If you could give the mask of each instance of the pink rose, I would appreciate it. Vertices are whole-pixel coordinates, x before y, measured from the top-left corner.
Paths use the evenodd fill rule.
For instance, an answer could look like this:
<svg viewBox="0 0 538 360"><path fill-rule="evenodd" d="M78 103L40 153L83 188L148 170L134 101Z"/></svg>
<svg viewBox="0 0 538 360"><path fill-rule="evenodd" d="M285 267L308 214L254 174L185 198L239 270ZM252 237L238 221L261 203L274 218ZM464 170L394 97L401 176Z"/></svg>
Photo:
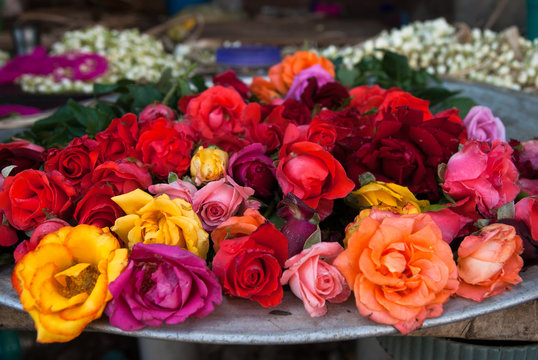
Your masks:
<svg viewBox="0 0 538 360"><path fill-rule="evenodd" d="M517 183L519 173L511 159L512 149L507 143L496 140L491 144L470 140L465 144L463 148L449 159L445 174L445 181L442 185L444 191L456 201L470 196L474 198L480 212L483 216L490 217L496 216L494 210L514 200L518 194L520 189Z"/></svg>
<svg viewBox="0 0 538 360"><path fill-rule="evenodd" d="M449 244L451 243L453 239L459 235L461 235L461 231L468 225L474 223L473 219L462 215L454 211L449 208L447 208L437 211L428 211L424 213L429 214L431 217L441 230L443 240Z"/></svg>
<svg viewBox="0 0 538 360"><path fill-rule="evenodd" d="M467 130L468 139L474 139L480 141L488 141L490 142L494 140L506 141L505 128L501 120L493 115L491 109L485 106L473 106L463 121L464 124Z"/></svg>
<svg viewBox="0 0 538 360"><path fill-rule="evenodd" d="M533 239L538 242L538 197L527 197L515 203L515 219L523 221L526 224L530 231Z"/></svg>
<svg viewBox="0 0 538 360"><path fill-rule="evenodd" d="M519 256L523 252L522 239L517 235L514 227L506 224L494 223L481 229L478 235L466 236L458 249L458 274L460 281L460 285L457 291L457 295L477 301L481 301L485 298L497 294L522 281L518 274L523 265L523 259Z"/></svg>
<svg viewBox="0 0 538 360"><path fill-rule="evenodd" d="M153 194L157 197L163 194L167 194L171 199L179 198L184 200L192 204L194 195L198 189L194 185L186 181L179 179L169 184L164 183L152 185L148 187L148 191Z"/></svg>
<svg viewBox="0 0 538 360"><path fill-rule="evenodd" d="M332 75L319 64L316 64L303 70L297 74L294 78L290 88L287 93L286 98L287 99L301 100L301 96L308 84L308 79L315 78L319 87L322 87L324 84L335 81Z"/></svg>
<svg viewBox="0 0 538 360"><path fill-rule="evenodd" d="M230 176L227 176L217 181L210 182L201 189L197 191L193 198L193 210L197 213L201 220L203 227L206 231L212 231L220 224L237 213L241 212L247 208L257 208L258 204L247 199L254 194L253 188L239 186Z"/></svg>
<svg viewBox="0 0 538 360"><path fill-rule="evenodd" d="M334 303L340 303L347 300L351 292L342 274L332 265L332 261L344 250L341 245L335 242L320 242L292 257L286 261L285 268L289 268L282 275L281 282L284 286L288 282L293 293L303 301L306 310L312 318L322 316L327 312L326 301Z"/></svg>
<svg viewBox="0 0 538 360"><path fill-rule="evenodd" d="M33 232L29 240L25 240L18 245L14 252L14 256L16 263L27 253L35 249L43 237L48 234L56 231L61 228L67 226L71 225L65 221L58 218L52 218L44 221L37 226Z"/></svg>

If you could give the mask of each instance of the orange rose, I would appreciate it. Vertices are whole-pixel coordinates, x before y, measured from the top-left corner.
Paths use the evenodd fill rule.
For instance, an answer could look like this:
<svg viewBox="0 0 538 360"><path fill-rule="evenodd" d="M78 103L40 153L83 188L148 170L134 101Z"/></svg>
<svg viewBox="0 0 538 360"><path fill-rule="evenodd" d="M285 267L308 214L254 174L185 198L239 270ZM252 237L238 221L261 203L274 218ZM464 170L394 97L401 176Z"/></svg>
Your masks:
<svg viewBox="0 0 538 360"><path fill-rule="evenodd" d="M250 208L245 210L244 214L241 216L234 216L225 221L212 231L211 238L213 241L213 246L216 253L219 250L221 241L226 239L247 236L254 232L258 227L267 221L265 217L263 216L256 210Z"/></svg>
<svg viewBox="0 0 538 360"><path fill-rule="evenodd" d="M249 88L252 94L259 98L261 103L265 104L269 104L275 99L281 98L276 90L274 85L270 82L266 80L261 77L254 77Z"/></svg>
<svg viewBox="0 0 538 360"><path fill-rule="evenodd" d="M443 241L441 231L429 215L422 214L397 215L390 212L377 211L369 217L364 218L349 239L347 248L336 259L333 264L340 270L355 295L357 307L361 315L366 316L377 322L392 325L404 334L420 327L426 318L440 316L443 310L442 306L457 289L457 269L449 245Z"/></svg>
<svg viewBox="0 0 538 360"><path fill-rule="evenodd" d="M316 53L308 51L298 51L292 55L288 55L278 64L271 67L268 74L271 82L280 94L286 94L292 83L295 76L305 69L317 64L321 65L333 78L335 77L334 64L326 58L318 56Z"/></svg>
<svg viewBox="0 0 538 360"><path fill-rule="evenodd" d="M37 332L37 341L42 343L70 341L81 333L87 324L101 316L106 304L112 297L107 287L123 270L127 263L127 249L120 249L120 243L107 228L102 229L89 225L79 225L75 227L64 227L43 237L36 248L27 254L16 264L12 276L13 287L18 292L24 310L28 311L34 321Z"/></svg>
<svg viewBox="0 0 538 360"><path fill-rule="evenodd" d="M498 223L494 223L481 229L478 235L469 235L463 240L458 249L458 273L460 280L460 285L457 295L478 301L482 301L486 297L490 297L503 291L511 285L516 284L522 281L518 274L523 265L523 260L519 255L523 252L522 239L517 235L513 226Z"/></svg>

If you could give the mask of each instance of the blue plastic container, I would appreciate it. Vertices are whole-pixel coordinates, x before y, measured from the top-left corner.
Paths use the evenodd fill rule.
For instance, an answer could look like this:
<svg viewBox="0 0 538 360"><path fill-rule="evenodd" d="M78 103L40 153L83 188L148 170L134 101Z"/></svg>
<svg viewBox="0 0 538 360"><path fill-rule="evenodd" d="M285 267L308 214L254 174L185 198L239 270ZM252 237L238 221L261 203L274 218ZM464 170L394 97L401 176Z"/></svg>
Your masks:
<svg viewBox="0 0 538 360"><path fill-rule="evenodd" d="M206 3L209 1L207 0L166 0L167 11L169 15L173 15L180 11L184 8L191 5L196 5Z"/></svg>
<svg viewBox="0 0 538 360"><path fill-rule="evenodd" d="M279 47L269 46L241 46L239 47L222 47L217 49L216 54L216 62L219 68L219 72L231 69L235 70L237 74L246 76L253 75L265 75L269 67L281 61L281 53Z"/></svg>

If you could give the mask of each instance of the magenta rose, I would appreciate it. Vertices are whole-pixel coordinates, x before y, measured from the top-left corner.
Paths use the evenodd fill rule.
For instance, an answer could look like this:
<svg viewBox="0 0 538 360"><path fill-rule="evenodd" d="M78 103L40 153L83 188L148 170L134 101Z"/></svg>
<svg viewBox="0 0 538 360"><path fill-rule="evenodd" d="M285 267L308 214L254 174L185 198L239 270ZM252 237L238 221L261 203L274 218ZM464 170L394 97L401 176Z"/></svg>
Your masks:
<svg viewBox="0 0 538 360"><path fill-rule="evenodd" d="M138 188L146 190L152 182L151 176L146 168L139 165L139 162L132 162L128 160L123 160L119 161L106 161L96 167L92 174L91 180L93 185L106 184L112 187L114 194L118 195L130 192Z"/></svg>
<svg viewBox="0 0 538 360"><path fill-rule="evenodd" d="M271 195L273 190L276 185L276 170L273 164L273 160L265 155L265 147L259 143L255 143L245 147L241 150L230 157L228 169L228 174L240 185L250 187L254 189L257 196L263 197L267 197Z"/></svg>
<svg viewBox="0 0 538 360"><path fill-rule="evenodd" d="M152 185L148 187L148 191L153 194L157 197L163 194L168 195L170 199L174 199L179 198L184 200L192 204L194 195L198 189L191 183L179 179L169 184L163 183Z"/></svg>
<svg viewBox="0 0 538 360"><path fill-rule="evenodd" d="M0 170L8 166L16 166L10 173L10 175L15 175L20 172L27 169L39 169L39 168L43 162L42 157L42 153L44 152L44 148L24 140L19 140L8 143L0 144Z"/></svg>
<svg viewBox="0 0 538 360"><path fill-rule="evenodd" d="M139 243L134 246L129 258L128 267L108 286L113 298L107 306L105 311L108 316L112 325L126 331L132 331L141 329L147 326L160 326L164 323L169 324L178 324L190 317L204 317L213 311L215 305L219 305L222 301L222 290L216 277L208 268L204 260L191 253L176 246L160 244L145 244Z"/></svg>
<svg viewBox="0 0 538 360"><path fill-rule="evenodd" d="M80 224L84 224L93 225L101 228L113 226L116 219L124 215L124 213L120 207L113 201L111 199L115 194L113 189L109 186L105 184L100 184L102 185L93 186L77 204L73 216L76 221Z"/></svg>
<svg viewBox="0 0 538 360"><path fill-rule="evenodd" d="M485 106L473 106L463 121L463 122L467 130L468 139L474 139L480 141L488 141L490 142L494 140L506 141L505 128L501 120L493 115L491 109Z"/></svg>
<svg viewBox="0 0 538 360"><path fill-rule="evenodd" d="M345 249L338 243L320 242L292 257L287 260L285 264L286 269L282 276L281 281L283 285L288 284L295 295L303 301L306 310L312 318L322 316L327 312L326 301L334 303L340 303L347 300L351 292L344 277L337 268L332 265L332 261Z"/></svg>
<svg viewBox="0 0 538 360"><path fill-rule="evenodd" d="M247 208L257 208L258 204L247 199L254 194L254 190L248 187L239 186L230 176L226 177L216 181L212 181L196 192L193 199L193 210L197 213L201 220L203 227L206 231L212 231L221 223L237 213L243 211Z"/></svg>
<svg viewBox="0 0 538 360"><path fill-rule="evenodd" d="M16 263L27 253L34 250L38 246L39 242L44 236L48 234L56 231L61 228L67 226L71 225L65 221L61 219L56 218L52 218L44 221L37 226L34 230L29 240L22 241L16 248L14 252L14 256Z"/></svg>
<svg viewBox="0 0 538 360"><path fill-rule="evenodd" d="M520 189L517 183L519 175L517 169L511 159L512 149L507 143L496 140L490 145L488 143L471 140L466 143L463 148L449 159L444 178L443 190L455 200L472 197L482 215L490 218L495 216L494 210L514 200L518 194Z"/></svg>
<svg viewBox="0 0 538 360"><path fill-rule="evenodd" d="M308 84L308 80L313 77L317 82L318 86L321 87L325 84L334 81L333 76L319 64L316 64L299 72L293 79L293 81L286 95L286 99L300 100L303 93Z"/></svg>

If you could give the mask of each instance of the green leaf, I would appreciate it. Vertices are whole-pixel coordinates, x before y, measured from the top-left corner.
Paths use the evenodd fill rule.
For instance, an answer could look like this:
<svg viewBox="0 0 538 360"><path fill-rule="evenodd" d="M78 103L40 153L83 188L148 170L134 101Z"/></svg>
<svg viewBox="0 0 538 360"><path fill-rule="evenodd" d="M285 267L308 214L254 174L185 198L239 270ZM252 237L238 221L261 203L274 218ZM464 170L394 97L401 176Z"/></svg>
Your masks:
<svg viewBox="0 0 538 360"><path fill-rule="evenodd" d="M410 68L406 57L404 56L390 51L384 50L384 55L381 63L383 71L390 77L396 80L397 83L400 84L411 77L411 68Z"/></svg>
<svg viewBox="0 0 538 360"><path fill-rule="evenodd" d="M159 102L163 97L164 94L157 90L153 84L149 84L134 85L130 85L128 88L133 100L132 102L130 111L136 114L140 113L146 106L155 102Z"/></svg>
<svg viewBox="0 0 538 360"><path fill-rule="evenodd" d="M336 80L342 83L342 85L349 87L353 86L355 84L356 80L359 75L359 71L355 68L351 69L351 70L344 67L340 67L336 72Z"/></svg>
<svg viewBox="0 0 538 360"><path fill-rule="evenodd" d="M308 238L305 242L303 249L307 249L316 244L321 242L321 231L319 225L318 225L316 229Z"/></svg>
<svg viewBox="0 0 538 360"><path fill-rule="evenodd" d="M515 216L515 210L514 201L511 202L506 204L500 207L497 211L497 218L498 220L505 219L513 219Z"/></svg>
<svg viewBox="0 0 538 360"><path fill-rule="evenodd" d="M364 172L359 175L359 182L361 186L361 187L366 185L372 182L375 182L376 180L375 176L370 172Z"/></svg>
<svg viewBox="0 0 538 360"><path fill-rule="evenodd" d="M479 229L480 229L490 224L491 220L489 219L479 219L472 225L474 226Z"/></svg>
<svg viewBox="0 0 538 360"><path fill-rule="evenodd" d="M453 96L461 92L462 91L452 91L445 88L439 87L430 87L422 90L417 91L414 95L422 99L429 100L430 102L430 106L433 106L444 101Z"/></svg>
<svg viewBox="0 0 538 360"><path fill-rule="evenodd" d="M204 77L198 74L191 77L191 82L196 88L198 93L200 93L206 90L207 90L206 82Z"/></svg>
<svg viewBox="0 0 538 360"><path fill-rule="evenodd" d="M170 184L177 181L179 179L178 175L174 172L170 172L168 176L168 183Z"/></svg>
<svg viewBox="0 0 538 360"><path fill-rule="evenodd" d="M422 209L422 212L433 211L439 211L450 207L450 205L435 204L431 204Z"/></svg>
<svg viewBox="0 0 538 360"><path fill-rule="evenodd" d="M174 80L172 77L172 69L167 67L163 72L160 77L158 81L155 85L155 88L162 93L167 93L170 88L172 83Z"/></svg>
<svg viewBox="0 0 538 360"><path fill-rule="evenodd" d="M478 105L475 101L469 98L465 97L455 97L445 100L441 105L441 110L453 108L460 109L459 117L464 118L472 107Z"/></svg>

